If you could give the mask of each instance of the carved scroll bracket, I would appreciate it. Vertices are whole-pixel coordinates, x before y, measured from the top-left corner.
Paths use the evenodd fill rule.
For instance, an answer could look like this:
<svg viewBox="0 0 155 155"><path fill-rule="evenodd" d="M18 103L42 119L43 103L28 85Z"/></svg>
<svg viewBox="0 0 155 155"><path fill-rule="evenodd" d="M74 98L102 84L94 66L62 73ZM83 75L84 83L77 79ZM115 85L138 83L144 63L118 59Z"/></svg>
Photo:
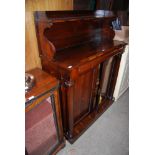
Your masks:
<svg viewBox="0 0 155 155"><path fill-rule="evenodd" d="M47 28L48 30L51 26L51 24L44 22L40 22L39 24L38 22L36 27L38 39L39 44L40 56L44 56L45 57L49 60L51 60L53 57L56 51L55 47L54 47L53 43L50 42L46 37L44 33Z"/></svg>

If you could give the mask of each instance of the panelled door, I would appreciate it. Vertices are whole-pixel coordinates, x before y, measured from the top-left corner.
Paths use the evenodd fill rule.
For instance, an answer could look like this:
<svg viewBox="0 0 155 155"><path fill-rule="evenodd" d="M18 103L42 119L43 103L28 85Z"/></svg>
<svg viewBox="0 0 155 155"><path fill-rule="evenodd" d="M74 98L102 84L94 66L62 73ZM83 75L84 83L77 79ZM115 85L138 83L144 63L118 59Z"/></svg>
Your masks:
<svg viewBox="0 0 155 155"><path fill-rule="evenodd" d="M76 81L75 81L73 89L73 115L74 121L73 119L74 126L77 123L84 117L88 114L89 114L92 109L95 108L96 98L97 89L98 85L98 81L99 65L80 75Z"/></svg>

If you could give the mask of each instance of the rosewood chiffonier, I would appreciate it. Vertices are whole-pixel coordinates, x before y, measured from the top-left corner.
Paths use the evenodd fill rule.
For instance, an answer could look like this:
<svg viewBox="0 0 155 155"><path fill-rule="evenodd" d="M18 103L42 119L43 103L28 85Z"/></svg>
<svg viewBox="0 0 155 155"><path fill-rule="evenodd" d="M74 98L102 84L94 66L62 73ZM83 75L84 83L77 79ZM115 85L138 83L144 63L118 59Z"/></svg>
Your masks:
<svg viewBox="0 0 155 155"><path fill-rule="evenodd" d="M106 110L114 101L113 94L115 86L120 63L121 57L125 47L125 43L120 41L113 41L115 34L111 23L117 19L113 12L101 10L96 11L58 11L36 12L35 17L36 28L41 60L43 69L60 80L61 86L60 92L62 116L64 133L65 137L72 143Z"/></svg>

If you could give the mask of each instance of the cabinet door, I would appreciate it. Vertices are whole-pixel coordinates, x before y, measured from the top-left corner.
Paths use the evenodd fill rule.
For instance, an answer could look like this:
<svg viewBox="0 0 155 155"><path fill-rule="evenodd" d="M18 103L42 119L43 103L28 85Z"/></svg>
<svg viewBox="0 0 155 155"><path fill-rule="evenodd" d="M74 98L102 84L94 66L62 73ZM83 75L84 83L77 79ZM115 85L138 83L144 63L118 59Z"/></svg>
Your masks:
<svg viewBox="0 0 155 155"><path fill-rule="evenodd" d="M28 155L47 155L55 151L62 141L62 126L60 127L59 117L57 114L59 104L58 101L58 94L56 91L52 93L47 93L34 100L33 99L31 104L26 107L25 120L25 140L26 150Z"/></svg>
<svg viewBox="0 0 155 155"><path fill-rule="evenodd" d="M96 67L90 70L79 76L77 80L75 81L73 89L73 115L74 121L73 119L74 126L77 123L84 117L94 108L95 108L96 97L97 89L97 83L99 66Z"/></svg>

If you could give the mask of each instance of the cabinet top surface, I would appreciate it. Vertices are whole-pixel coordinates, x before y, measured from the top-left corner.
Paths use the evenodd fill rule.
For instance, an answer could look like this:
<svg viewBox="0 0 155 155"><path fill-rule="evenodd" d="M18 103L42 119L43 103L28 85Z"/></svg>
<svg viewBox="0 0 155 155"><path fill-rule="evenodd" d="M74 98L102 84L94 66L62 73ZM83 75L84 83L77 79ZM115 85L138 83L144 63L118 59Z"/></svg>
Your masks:
<svg viewBox="0 0 155 155"><path fill-rule="evenodd" d="M125 45L124 42L113 40L115 41L110 42L102 41L94 41L79 45L80 46L77 46L65 49L56 53L54 57L54 61L59 64L66 68L68 67L69 69L72 65L72 67L79 65L79 64L93 59L94 58L101 56L109 52L110 51L121 48L122 47Z"/></svg>
<svg viewBox="0 0 155 155"><path fill-rule="evenodd" d="M58 85L58 80L47 73L38 68L31 70L26 73L29 73L33 75L35 79L35 83L33 87L26 93L25 94L25 98L27 101L30 97L34 96L35 97L42 94L43 93L44 93L49 90Z"/></svg>

